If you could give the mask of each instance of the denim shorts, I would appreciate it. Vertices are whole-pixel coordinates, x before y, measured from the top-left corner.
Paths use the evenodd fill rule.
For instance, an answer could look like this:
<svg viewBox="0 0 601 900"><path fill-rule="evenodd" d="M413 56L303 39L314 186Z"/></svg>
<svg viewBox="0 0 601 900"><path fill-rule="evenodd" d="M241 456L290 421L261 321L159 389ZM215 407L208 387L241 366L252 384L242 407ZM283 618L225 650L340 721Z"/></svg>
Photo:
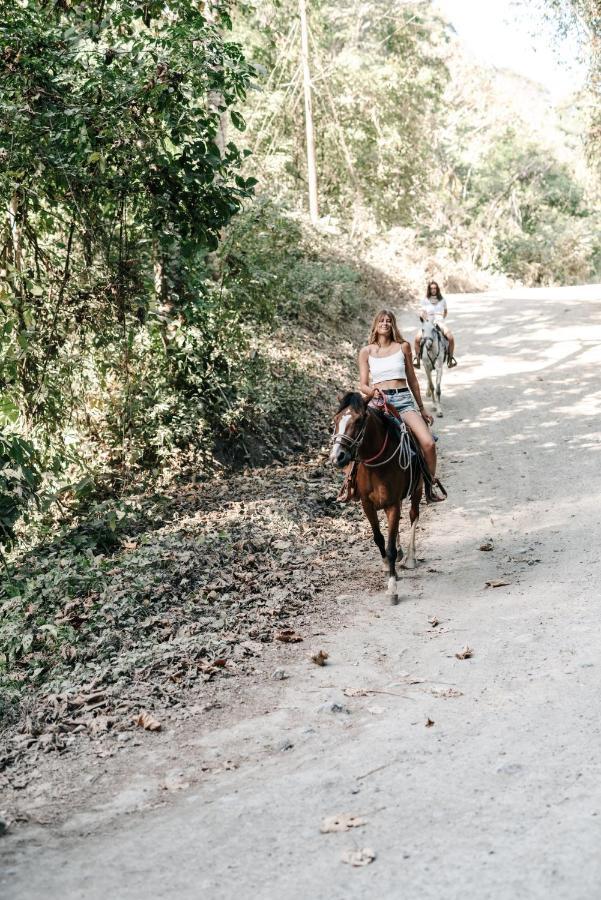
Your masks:
<svg viewBox="0 0 601 900"><path fill-rule="evenodd" d="M408 388L403 389L388 389L383 391L386 398L386 402L392 406L401 414L410 411L418 411L413 396Z"/></svg>

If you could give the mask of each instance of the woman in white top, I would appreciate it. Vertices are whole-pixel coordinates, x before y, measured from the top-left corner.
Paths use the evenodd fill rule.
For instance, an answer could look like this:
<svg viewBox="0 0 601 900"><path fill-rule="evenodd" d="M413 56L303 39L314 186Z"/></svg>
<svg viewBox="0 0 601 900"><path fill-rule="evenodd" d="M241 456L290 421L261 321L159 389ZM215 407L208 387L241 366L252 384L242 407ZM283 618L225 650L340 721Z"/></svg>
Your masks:
<svg viewBox="0 0 601 900"><path fill-rule="evenodd" d="M426 296L421 302L418 313L422 321L427 320L437 323L449 342L448 357L448 367L453 367L458 364L454 357L455 341L454 336L449 328L443 323L448 314L446 301L442 295L438 283L433 280L428 283ZM420 329L415 338L415 355L414 364L418 369L421 364L421 341L422 333Z"/></svg>
<svg viewBox="0 0 601 900"><path fill-rule="evenodd" d="M397 409L419 443L432 478L436 476L436 445L429 427L433 421L432 416L424 409L418 381L413 368L410 344L401 336L394 314L385 309L378 312L373 321L367 345L359 351L360 392L371 401L379 390L385 395L386 401ZM430 494L429 500L443 499Z"/></svg>

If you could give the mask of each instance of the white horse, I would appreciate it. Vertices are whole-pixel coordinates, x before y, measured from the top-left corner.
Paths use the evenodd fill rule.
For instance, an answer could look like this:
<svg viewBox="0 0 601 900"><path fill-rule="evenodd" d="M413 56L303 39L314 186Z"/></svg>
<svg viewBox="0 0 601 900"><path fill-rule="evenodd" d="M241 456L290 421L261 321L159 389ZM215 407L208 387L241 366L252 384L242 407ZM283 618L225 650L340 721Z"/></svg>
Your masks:
<svg viewBox="0 0 601 900"><path fill-rule="evenodd" d="M422 345L422 358L427 381L427 398L433 401L437 418L443 416L441 401L441 384L443 368L448 350L448 342L438 325L426 320L423 324ZM434 385L432 373L436 373L436 385Z"/></svg>

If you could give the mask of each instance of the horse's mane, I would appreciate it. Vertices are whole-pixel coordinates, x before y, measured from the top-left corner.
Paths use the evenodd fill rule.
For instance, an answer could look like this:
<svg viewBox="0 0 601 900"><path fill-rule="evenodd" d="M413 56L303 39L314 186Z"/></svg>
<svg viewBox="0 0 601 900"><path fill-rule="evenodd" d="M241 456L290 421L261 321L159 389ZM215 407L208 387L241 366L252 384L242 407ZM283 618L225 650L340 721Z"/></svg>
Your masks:
<svg viewBox="0 0 601 900"><path fill-rule="evenodd" d="M344 409L349 408L358 413L361 413L365 411L366 404L361 394L357 392L349 391L342 397L337 413L339 413Z"/></svg>

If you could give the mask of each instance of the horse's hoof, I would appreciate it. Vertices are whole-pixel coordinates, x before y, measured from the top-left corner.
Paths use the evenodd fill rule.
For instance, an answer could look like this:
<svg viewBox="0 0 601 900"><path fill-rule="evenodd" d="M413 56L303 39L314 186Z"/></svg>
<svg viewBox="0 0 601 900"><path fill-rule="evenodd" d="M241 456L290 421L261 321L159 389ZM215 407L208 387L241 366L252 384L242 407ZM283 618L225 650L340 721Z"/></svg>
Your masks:
<svg viewBox="0 0 601 900"><path fill-rule="evenodd" d="M389 601L390 606L394 606L398 605L400 601L400 596L396 593L388 595Z"/></svg>
<svg viewBox="0 0 601 900"><path fill-rule="evenodd" d="M404 568L407 569L412 570L416 568L416 561L413 559L407 558L404 564Z"/></svg>
<svg viewBox="0 0 601 900"><path fill-rule="evenodd" d="M441 411L437 411L436 414L436 416L440 418L443 417L443 412Z"/></svg>

